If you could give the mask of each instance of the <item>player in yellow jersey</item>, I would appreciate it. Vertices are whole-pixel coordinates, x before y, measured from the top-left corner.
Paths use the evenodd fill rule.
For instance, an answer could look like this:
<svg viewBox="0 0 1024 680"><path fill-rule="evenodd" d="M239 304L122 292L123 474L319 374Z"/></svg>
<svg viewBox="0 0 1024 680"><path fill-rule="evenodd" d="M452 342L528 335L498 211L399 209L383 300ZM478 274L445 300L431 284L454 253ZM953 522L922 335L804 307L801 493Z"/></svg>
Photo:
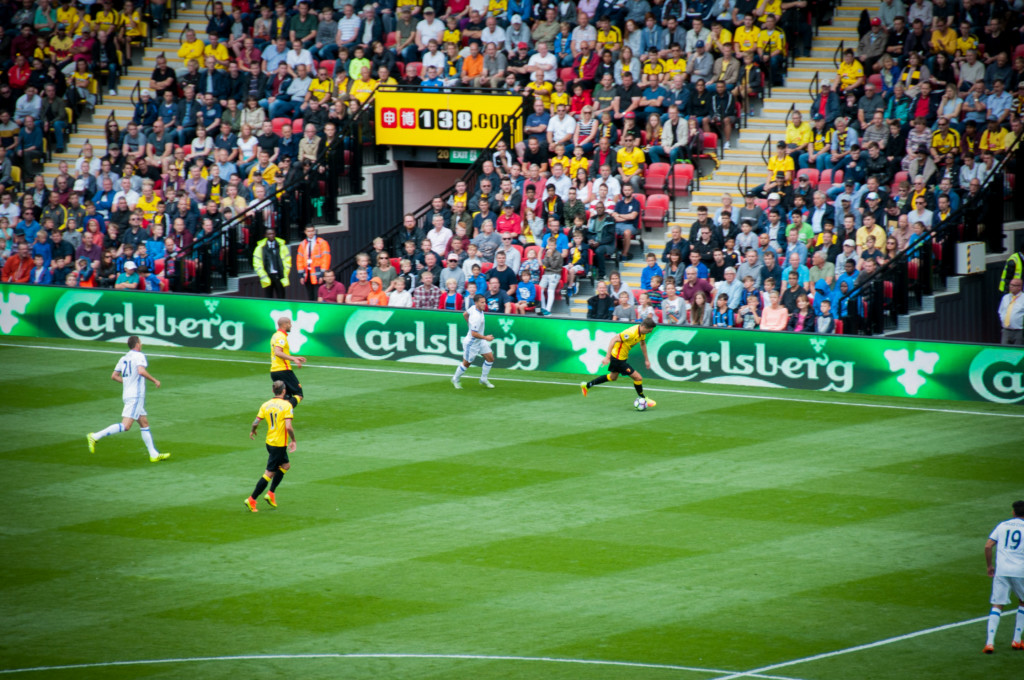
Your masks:
<svg viewBox="0 0 1024 680"><path fill-rule="evenodd" d="M257 483L252 495L243 500L247 508L252 512L257 512L256 501L269 484L270 488L265 497L266 502L273 507L277 507L275 492L290 466L288 453L296 451L297 443L292 422L294 415L292 403L286 398L287 387L283 381L276 379L272 386L274 397L261 405L256 418L251 424L250 439L254 439L260 422L265 420L267 424L266 446L268 453L268 460L265 471Z"/></svg>
<svg viewBox="0 0 1024 680"><path fill-rule="evenodd" d="M303 357L290 354L288 335L293 321L289 317L281 316L277 322L277 330L273 335L271 341L271 377L273 381L282 381L287 389L286 399L295 407L303 398L302 387L292 369L292 362L296 368L301 368L307 360Z"/></svg>
<svg viewBox="0 0 1024 680"><path fill-rule="evenodd" d="M644 396L642 384L642 376L628 364L628 357L632 348L639 344L644 356L645 365L649 370L651 366L647 351L646 338L658 325L653 319L648 317L642 323L630 327L615 336L609 345L607 353L601 364L609 364L609 372L587 382L581 383L581 389L584 396L588 396L588 389L610 381L617 381L619 374L629 375L633 380L634 387L639 397L646 399L648 408L656 406L655 401Z"/></svg>

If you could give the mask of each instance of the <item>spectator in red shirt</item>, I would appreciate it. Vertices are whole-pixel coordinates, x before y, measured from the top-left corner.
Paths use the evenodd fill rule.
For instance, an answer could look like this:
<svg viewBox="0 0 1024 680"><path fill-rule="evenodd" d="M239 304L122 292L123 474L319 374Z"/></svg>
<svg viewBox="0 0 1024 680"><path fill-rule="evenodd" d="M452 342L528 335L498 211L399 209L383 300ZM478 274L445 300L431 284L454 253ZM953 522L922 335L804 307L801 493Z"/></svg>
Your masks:
<svg viewBox="0 0 1024 680"><path fill-rule="evenodd" d="M369 281L368 273L366 269L358 269L356 273L357 277L356 282L350 284L346 300L347 304L364 305L368 304L368 299L372 291L372 287Z"/></svg>
<svg viewBox="0 0 1024 680"><path fill-rule="evenodd" d="M502 212L499 216L496 223L496 231L500 234L511 233L517 241L522 232L522 218L514 212L515 206L510 202L505 202L502 207Z"/></svg>
<svg viewBox="0 0 1024 680"><path fill-rule="evenodd" d="M2 281L5 283L28 283L30 278L33 267L33 259L30 254L29 244L25 243L19 243L16 255L8 258L5 263L2 272Z"/></svg>
<svg viewBox="0 0 1024 680"><path fill-rule="evenodd" d="M335 272L331 269L326 269L323 273L323 284L319 287L317 298L318 302L323 302L340 304L345 302L345 298L346 290L344 285L336 280Z"/></svg>

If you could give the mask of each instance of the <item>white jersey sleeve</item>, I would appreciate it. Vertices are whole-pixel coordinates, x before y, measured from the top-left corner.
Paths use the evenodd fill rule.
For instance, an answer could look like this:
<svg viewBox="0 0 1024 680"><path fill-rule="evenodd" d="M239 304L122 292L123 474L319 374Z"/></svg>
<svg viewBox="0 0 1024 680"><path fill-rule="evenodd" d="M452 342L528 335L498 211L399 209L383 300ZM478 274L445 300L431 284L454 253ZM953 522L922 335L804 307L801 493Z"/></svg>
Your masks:
<svg viewBox="0 0 1024 680"><path fill-rule="evenodd" d="M1015 518L999 523L988 538L996 543L996 576L1007 577L1024 578L1024 518Z"/></svg>
<svg viewBox="0 0 1024 680"><path fill-rule="evenodd" d="M485 317L484 313L474 306L468 310L468 316L469 332L467 335L467 339L471 339L474 337L471 333L475 332L480 334L484 334L484 321Z"/></svg>
<svg viewBox="0 0 1024 680"><path fill-rule="evenodd" d="M123 396L124 401L145 398L145 378L140 374L139 369L146 367L148 363L144 354L133 349L122 357L115 370L122 374Z"/></svg>

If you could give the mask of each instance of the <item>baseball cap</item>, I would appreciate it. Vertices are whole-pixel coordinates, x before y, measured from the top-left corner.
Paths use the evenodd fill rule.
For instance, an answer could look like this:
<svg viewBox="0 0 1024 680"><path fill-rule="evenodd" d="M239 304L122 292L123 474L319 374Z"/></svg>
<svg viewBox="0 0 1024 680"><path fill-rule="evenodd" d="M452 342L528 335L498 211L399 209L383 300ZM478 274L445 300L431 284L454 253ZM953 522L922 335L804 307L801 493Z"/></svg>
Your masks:
<svg viewBox="0 0 1024 680"><path fill-rule="evenodd" d="M429 13L433 14L435 12L433 8L434 7L428 6L423 9L423 13L425 14Z"/></svg>
<svg viewBox="0 0 1024 680"><path fill-rule="evenodd" d="M798 177L798 181L802 182L806 182L810 180L808 176L804 174L805 175L801 175Z"/></svg>
<svg viewBox="0 0 1024 680"><path fill-rule="evenodd" d="M144 96L152 97L153 93L150 89L144 89L141 91L141 95Z"/></svg>
<svg viewBox="0 0 1024 680"><path fill-rule="evenodd" d="M812 115L812 120L816 121L820 120L824 120L824 116L820 113L816 113Z"/></svg>
<svg viewBox="0 0 1024 680"><path fill-rule="evenodd" d="M850 187L855 186L855 181L851 179L848 179L844 181L844 186L848 186Z"/></svg>
<svg viewBox="0 0 1024 680"><path fill-rule="evenodd" d="M918 154L919 153L928 153L928 148L927 146L922 144L918 146L916 150Z"/></svg>
<svg viewBox="0 0 1024 680"><path fill-rule="evenodd" d="M867 199L870 200L879 200L879 195L875 192L871 192L867 194Z"/></svg>
<svg viewBox="0 0 1024 680"><path fill-rule="evenodd" d="M855 241L852 239L846 239L843 243L844 247L845 246L855 247L856 245Z"/></svg>
<svg viewBox="0 0 1024 680"><path fill-rule="evenodd" d="M780 200L780 195L777 193L773 192L768 195L768 200Z"/></svg>
<svg viewBox="0 0 1024 680"><path fill-rule="evenodd" d="M517 14L513 14L510 20L511 25L512 24L520 24L522 23L522 19L521 15Z"/></svg>
<svg viewBox="0 0 1024 680"><path fill-rule="evenodd" d="M503 208L514 208L513 203L509 201L505 201L502 205Z"/></svg>
<svg viewBox="0 0 1024 680"><path fill-rule="evenodd" d="M871 19L870 24L872 26L880 26L881 22L879 18L877 17Z"/></svg>
<svg viewBox="0 0 1024 680"><path fill-rule="evenodd" d="M84 192L87 188L87 182L83 179L79 179L75 181L73 187L73 191L78 192Z"/></svg>
<svg viewBox="0 0 1024 680"><path fill-rule="evenodd" d="M525 42L519 42L517 46L519 50L520 49L528 49L529 45Z"/></svg>
<svg viewBox="0 0 1024 680"><path fill-rule="evenodd" d="M635 113L633 112L626 112L623 117L627 119L631 119L635 118Z"/></svg>
<svg viewBox="0 0 1024 680"><path fill-rule="evenodd" d="M124 264L124 268L127 272L127 270L133 270L137 268L137 264L133 261L129 260Z"/></svg>
<svg viewBox="0 0 1024 680"><path fill-rule="evenodd" d="M752 198L756 197L757 193L752 190L746 192L745 196L748 197Z"/></svg>
<svg viewBox="0 0 1024 680"><path fill-rule="evenodd" d="M706 43L702 40L698 40L695 44L696 49L697 48L704 48Z"/></svg>

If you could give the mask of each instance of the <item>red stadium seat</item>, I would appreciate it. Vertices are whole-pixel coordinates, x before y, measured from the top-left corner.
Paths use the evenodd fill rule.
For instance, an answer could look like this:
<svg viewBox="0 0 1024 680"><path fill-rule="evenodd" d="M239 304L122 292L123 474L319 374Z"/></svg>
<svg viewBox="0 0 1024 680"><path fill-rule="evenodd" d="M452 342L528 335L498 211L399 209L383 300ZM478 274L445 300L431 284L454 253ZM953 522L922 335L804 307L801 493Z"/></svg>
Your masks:
<svg viewBox="0 0 1024 680"><path fill-rule="evenodd" d="M536 253L537 259L541 259L544 250L541 246L537 245L527 245L524 250L524 260L528 256L531 251Z"/></svg>
<svg viewBox="0 0 1024 680"><path fill-rule="evenodd" d="M319 65L321 67L327 70L328 76L333 78L335 71L336 62L332 60L322 60Z"/></svg>
<svg viewBox="0 0 1024 680"><path fill-rule="evenodd" d="M835 334L839 335L843 335L843 321L839 320L835 320Z"/></svg>
<svg viewBox="0 0 1024 680"><path fill-rule="evenodd" d="M481 273L485 273L488 272L492 267L493 269L494 264L490 262L485 262L481 264Z"/></svg>
<svg viewBox="0 0 1024 680"><path fill-rule="evenodd" d="M867 82L873 85L876 89L876 94L881 93L883 86L883 82L881 74L873 74L868 77Z"/></svg>
<svg viewBox="0 0 1024 680"><path fill-rule="evenodd" d="M907 275L909 280L913 281L917 281L919 277L919 264L916 260L912 259L907 262Z"/></svg>
<svg viewBox="0 0 1024 680"><path fill-rule="evenodd" d="M904 171L900 171L895 174L893 181L893 185L897 187L901 182L906 181L910 182L909 174Z"/></svg>
<svg viewBox="0 0 1024 680"><path fill-rule="evenodd" d="M643 227L647 230L651 230L657 228L663 228L667 222L670 200L669 196L662 194L653 194L648 197L642 220Z"/></svg>
<svg viewBox="0 0 1024 680"><path fill-rule="evenodd" d="M293 120L291 125L293 134L296 135L302 135L303 131L303 125L304 123L302 119Z"/></svg>
<svg viewBox="0 0 1024 680"><path fill-rule="evenodd" d="M641 193L635 193L634 196L637 200L640 205L640 210L642 216L646 207L647 198L648 198L645 194Z"/></svg>
<svg viewBox="0 0 1024 680"><path fill-rule="evenodd" d="M423 66L422 62L411 62L406 66L411 65L416 67L416 73L417 77L421 77L423 70ZM403 72L404 74L404 69Z"/></svg>
<svg viewBox="0 0 1024 680"><path fill-rule="evenodd" d="M1024 44L1016 46L1012 58L1015 59L1020 57L1024 57Z"/></svg>
<svg viewBox="0 0 1024 680"><path fill-rule="evenodd" d="M719 140L717 133L705 132L703 135L703 145L705 152L717 153Z"/></svg>
<svg viewBox="0 0 1024 680"><path fill-rule="evenodd" d="M162 274L164 269L165 262L163 257L154 261L154 273L158 276Z"/></svg>
<svg viewBox="0 0 1024 680"><path fill-rule="evenodd" d="M667 177L671 169L668 163L652 163L647 169L645 176L645 183L644 190L647 195L658 194L664 193L666 189Z"/></svg>
<svg viewBox="0 0 1024 680"><path fill-rule="evenodd" d="M576 76L576 70L572 67L565 67L558 70L558 75L559 79L568 84L574 80Z"/></svg>
<svg viewBox="0 0 1024 680"><path fill-rule="evenodd" d="M387 34L385 42L385 47L391 47L397 44L397 31L392 31Z"/></svg>
<svg viewBox="0 0 1024 680"><path fill-rule="evenodd" d="M397 270L401 272L400 265L401 258L393 257L391 259L390 257L391 266Z"/></svg>
<svg viewBox="0 0 1024 680"><path fill-rule="evenodd" d="M797 173L797 180L801 177L807 177L810 184L815 185L819 183L819 172L815 169L800 169Z"/></svg>
<svg viewBox="0 0 1024 680"><path fill-rule="evenodd" d="M292 118L279 117L272 119L273 130L275 135L282 136L282 130L285 125L292 125Z"/></svg>
<svg viewBox="0 0 1024 680"><path fill-rule="evenodd" d="M672 168L670 179L668 181L668 187L670 195L674 197L682 195L688 195L690 192L690 186L692 182L694 174L694 167L689 164L682 163L680 164L675 164Z"/></svg>

